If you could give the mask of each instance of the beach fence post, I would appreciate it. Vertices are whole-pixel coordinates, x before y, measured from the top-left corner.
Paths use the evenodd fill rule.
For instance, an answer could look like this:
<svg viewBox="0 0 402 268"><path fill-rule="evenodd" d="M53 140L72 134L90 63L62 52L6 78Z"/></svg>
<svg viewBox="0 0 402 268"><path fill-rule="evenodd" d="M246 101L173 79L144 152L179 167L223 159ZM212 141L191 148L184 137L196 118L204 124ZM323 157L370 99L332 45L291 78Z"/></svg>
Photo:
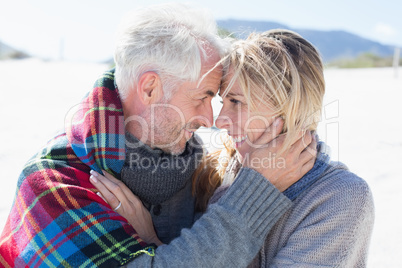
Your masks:
<svg viewBox="0 0 402 268"><path fill-rule="evenodd" d="M395 78L398 78L398 72L400 57L400 49L399 47L395 47L394 54L393 64L394 70L394 74Z"/></svg>

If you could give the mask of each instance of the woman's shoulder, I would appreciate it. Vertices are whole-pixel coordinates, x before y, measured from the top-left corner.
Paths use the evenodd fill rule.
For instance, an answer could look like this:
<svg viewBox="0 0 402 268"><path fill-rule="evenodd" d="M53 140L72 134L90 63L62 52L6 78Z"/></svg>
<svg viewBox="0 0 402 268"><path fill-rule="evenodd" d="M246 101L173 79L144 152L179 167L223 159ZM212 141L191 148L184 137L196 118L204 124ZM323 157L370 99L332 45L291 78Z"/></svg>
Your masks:
<svg viewBox="0 0 402 268"><path fill-rule="evenodd" d="M351 171L344 163L336 161L331 161L326 169L321 176L321 180L324 181L328 180L335 188L341 187L339 188L349 187L358 188L365 191L369 191L369 186L367 182L362 178L356 174Z"/></svg>
<svg viewBox="0 0 402 268"><path fill-rule="evenodd" d="M315 205L322 204L353 208L364 207L373 207L373 198L369 184L362 178L350 171L346 165L340 162L331 161L325 171L321 174L319 179L303 194L300 197L301 199L306 198L311 200Z"/></svg>

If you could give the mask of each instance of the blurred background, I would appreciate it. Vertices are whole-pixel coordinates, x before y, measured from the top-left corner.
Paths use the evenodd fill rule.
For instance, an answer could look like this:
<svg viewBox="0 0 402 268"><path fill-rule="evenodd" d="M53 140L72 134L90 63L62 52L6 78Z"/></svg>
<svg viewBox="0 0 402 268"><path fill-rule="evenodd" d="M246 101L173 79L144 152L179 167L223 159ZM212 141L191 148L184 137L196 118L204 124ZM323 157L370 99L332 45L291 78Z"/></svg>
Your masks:
<svg viewBox="0 0 402 268"><path fill-rule="evenodd" d="M364 0L351 1L297 0L279 1L269 0L227 1L205 0L195 5L210 10L216 19L220 32L224 36L229 34L236 38L244 38L250 31L264 31L274 28L287 28L296 31L316 46L321 53L326 67L325 76L327 87L322 118L319 128L319 137L331 146L333 160L344 162L355 173L367 181L373 192L376 208L376 219L369 256L369 267L402 267L402 260L398 257L402 244L401 216L398 212L402 203L402 173L399 167L402 160L402 107L401 49L402 45L402 2L396 0L382 1ZM84 1L16 0L10 1L0 0L0 181L0 230L2 230L14 197L18 177L26 161L64 126L65 114L90 90L95 79L113 64L114 34L120 20L128 11L145 6L169 1L88 0ZM201 128L199 132L210 149L220 144L215 130ZM214 99L214 115L219 114L220 104Z"/></svg>
<svg viewBox="0 0 402 268"><path fill-rule="evenodd" d="M289 28L297 31L316 45L320 50L326 63L348 67L356 67L346 61L358 58L360 66L371 66L386 65L387 59L394 54L394 47L402 47L402 22L400 15L402 3L396 0L383 1L365 0L349 1L345 0L329 1L307 0L303 1L291 0L285 2L272 0L224 1L205 0L197 6L209 9L218 21L218 25L223 32L228 31L238 37L243 37L251 30L262 31L271 28ZM34 0L36 1L20 0L9 1L1 0L0 19L0 58L33 56L48 60L61 60L95 62L109 62L112 57L114 32L123 15L133 9L147 5L168 2L160 0L118 0L112 3L104 0L68 1Z"/></svg>

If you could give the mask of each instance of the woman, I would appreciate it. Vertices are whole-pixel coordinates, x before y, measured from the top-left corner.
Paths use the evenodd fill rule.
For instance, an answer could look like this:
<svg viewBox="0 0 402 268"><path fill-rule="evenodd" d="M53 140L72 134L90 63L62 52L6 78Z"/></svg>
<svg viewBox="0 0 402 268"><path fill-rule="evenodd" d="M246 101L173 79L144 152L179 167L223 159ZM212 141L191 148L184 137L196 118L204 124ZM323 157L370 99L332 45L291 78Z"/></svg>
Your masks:
<svg viewBox="0 0 402 268"><path fill-rule="evenodd" d="M291 145L300 139L300 133L310 133L316 130L320 115L325 87L321 60L317 51L311 44L294 32L283 30L274 30L259 34L252 34L247 40L234 42L232 51L226 60L226 73L220 94L223 99L223 108L216 122L217 127L225 129L232 138L224 150L208 155L194 175L193 190L197 200L197 209L204 212L209 205L217 201L236 178L236 174L245 161L253 161L253 157L249 153L264 130L280 116L284 121L283 134L279 138L281 146L277 155L268 156L266 162L255 163L260 169L265 164L281 166L281 159L292 151ZM293 202L291 207L281 218L270 232L262 249L250 265L251 267L284 266L310 267L315 266L364 267L367 259L367 252L373 224L374 213L372 195L366 182L349 171L344 164L329 161L328 147L321 141L317 147L318 152L314 167L300 180L283 192ZM138 219L127 219L142 227L145 222L138 223ZM107 190L98 188L103 194L111 194ZM127 192L128 200L136 199ZM137 208L143 214L147 214L145 209ZM119 192L110 189L117 197ZM107 175L111 181L115 179ZM149 220L150 216L143 216ZM154 235L150 229L150 236Z"/></svg>

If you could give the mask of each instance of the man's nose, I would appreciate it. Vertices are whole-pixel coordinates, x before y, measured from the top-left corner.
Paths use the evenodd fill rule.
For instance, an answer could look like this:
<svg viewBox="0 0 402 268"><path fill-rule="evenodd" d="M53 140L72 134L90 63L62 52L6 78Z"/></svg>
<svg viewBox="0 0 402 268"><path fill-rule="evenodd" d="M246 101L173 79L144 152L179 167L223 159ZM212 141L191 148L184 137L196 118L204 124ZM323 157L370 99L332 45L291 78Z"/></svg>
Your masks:
<svg viewBox="0 0 402 268"><path fill-rule="evenodd" d="M209 101L208 103L201 108L202 121L201 124L204 127L209 128L213 126L213 111L211 102Z"/></svg>

